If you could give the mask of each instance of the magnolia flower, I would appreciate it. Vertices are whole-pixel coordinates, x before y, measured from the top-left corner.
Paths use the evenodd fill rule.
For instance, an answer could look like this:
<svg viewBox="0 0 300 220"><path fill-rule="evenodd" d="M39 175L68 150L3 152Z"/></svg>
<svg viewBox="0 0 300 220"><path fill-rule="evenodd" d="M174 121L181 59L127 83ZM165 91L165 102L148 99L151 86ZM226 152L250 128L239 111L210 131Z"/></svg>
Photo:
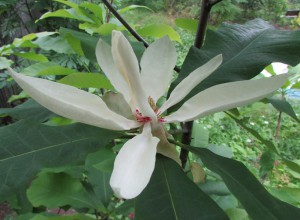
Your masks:
<svg viewBox="0 0 300 220"><path fill-rule="evenodd" d="M179 102L198 84L218 68L222 61L222 55L217 56L191 73L176 86L165 103L161 106L156 106L157 100L165 94L171 81L173 69L177 56L172 42L166 37L157 40L146 49L139 63L131 46L121 32L114 31L112 37L112 47L100 39L97 45L96 52L98 63L114 87L122 96L116 96L117 100L114 105L122 103L123 107L113 108L98 96L70 86L38 78L26 76L9 69L12 76L25 92L42 105L57 114L83 123L103 128L115 130L127 130L140 127L140 133L125 143L116 157L110 181L111 186L116 195L121 198L131 199L139 195L148 183L154 169L156 153L161 153L178 161L177 150L167 140L167 133L164 128L165 123L190 121L209 114L230 109L256 101L270 94L282 85L287 78L286 74L268 78L227 83L214 86L203 91L188 100L175 112L169 115L165 115L166 110Z"/></svg>

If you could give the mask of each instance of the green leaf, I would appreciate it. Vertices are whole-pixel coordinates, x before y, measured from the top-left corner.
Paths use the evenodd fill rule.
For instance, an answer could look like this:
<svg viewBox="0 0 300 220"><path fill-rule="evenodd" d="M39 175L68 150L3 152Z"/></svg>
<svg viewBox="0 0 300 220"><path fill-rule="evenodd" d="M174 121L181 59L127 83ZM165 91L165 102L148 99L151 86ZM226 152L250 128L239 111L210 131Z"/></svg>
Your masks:
<svg viewBox="0 0 300 220"><path fill-rule="evenodd" d="M33 217L31 212L30 214L24 215L24 218L21 217L23 216L17 216L19 217L15 220L29 220L27 219L34 220L95 220L95 218L90 217L83 214L68 215L54 216L49 216L49 214L47 215L37 214L34 216Z"/></svg>
<svg viewBox="0 0 300 220"><path fill-rule="evenodd" d="M145 37L145 36L149 37L160 38L166 35L169 36L170 39L177 42L182 43L179 35L173 28L167 25L163 24L152 24L147 26L137 30L137 31L141 36Z"/></svg>
<svg viewBox="0 0 300 220"><path fill-rule="evenodd" d="M45 36L46 37L39 38L36 40L32 42L37 45L41 48L41 49L49 51L52 50L58 53L73 54L74 52L67 40L60 36L55 37Z"/></svg>
<svg viewBox="0 0 300 220"><path fill-rule="evenodd" d="M266 150L262 155L259 162L260 164L259 175L260 177L264 177L266 175L273 169L275 160L275 156L273 152L269 150Z"/></svg>
<svg viewBox="0 0 300 220"><path fill-rule="evenodd" d="M272 194L281 200L286 202L295 206L299 206L300 204L300 189L298 188L293 188L285 186L286 187L278 188L271 188L270 191Z"/></svg>
<svg viewBox="0 0 300 220"><path fill-rule="evenodd" d="M211 170L216 173L220 175L225 183L229 189L234 195L241 203L248 213L252 219L266 219L270 220L281 219L300 219L300 209L288 204L283 202L272 196L270 194L260 183L253 175L242 163L237 161L216 155L208 150L203 148L187 147L187 149L199 156L200 156L204 164Z"/></svg>
<svg viewBox="0 0 300 220"><path fill-rule="evenodd" d="M77 164L83 160L87 154L105 146L107 143L123 134L120 132L111 131L81 124L75 124L64 126L55 127L38 124L31 121L30 122L22 120L14 124L0 128L0 179L4 181L0 181L0 198L4 199L21 186L29 183L37 172L46 167L54 167L67 165Z"/></svg>
<svg viewBox="0 0 300 220"><path fill-rule="evenodd" d="M71 47L78 55L83 56L84 56L84 53L81 46L80 40L76 38L70 34L66 34L64 37L67 41L68 43Z"/></svg>
<svg viewBox="0 0 300 220"><path fill-rule="evenodd" d="M178 27L191 31L195 33L197 30L198 24L198 20L193 19L189 18L177 18L176 20L175 18L175 23Z"/></svg>
<svg viewBox="0 0 300 220"><path fill-rule="evenodd" d="M25 119L43 122L45 121L54 115L55 114L51 112L30 98L29 100L22 104L17 106L14 108L10 108L0 109L0 114L6 114L10 116L15 119Z"/></svg>
<svg viewBox="0 0 300 220"><path fill-rule="evenodd" d="M0 57L0 70L3 69L7 69L5 68L10 67L13 62L13 61L8 59L4 57Z"/></svg>
<svg viewBox="0 0 300 220"><path fill-rule="evenodd" d="M139 8L144 9L146 9L152 12L154 12L152 9L146 6L140 5L130 5L128 6L123 8L119 10L118 11L119 14L122 14L128 11Z"/></svg>
<svg viewBox="0 0 300 220"><path fill-rule="evenodd" d="M85 166L86 166L87 174L88 181L89 181L93 189L98 201L101 201L106 208L109 204L113 195L113 192L109 184L109 182L111 174L113 167L113 162L115 158L115 155L111 148L102 148L102 149L94 153L88 155Z"/></svg>
<svg viewBox="0 0 300 220"><path fill-rule="evenodd" d="M15 38L12 45L15 47L38 47L31 41L37 38L42 38L44 37L53 35L57 33L58 32L41 32L39 33L32 33L24 36L20 39L21 38Z"/></svg>
<svg viewBox="0 0 300 220"><path fill-rule="evenodd" d="M42 172L31 182L31 186L27 191L27 196L32 205L36 207L43 206L50 208L55 208L64 206L69 205L76 208L89 208L96 209L96 204L92 203L87 193L82 186L79 180L70 176L65 173L58 173Z"/></svg>
<svg viewBox="0 0 300 220"><path fill-rule="evenodd" d="M214 85L229 82L250 79L259 74L266 66L275 61L289 64L293 66L300 62L299 52L300 50L300 31L292 31L278 30L274 28L266 22L262 20L257 19L250 21L243 25L237 24L225 24L217 31L208 30L206 35L204 47L200 50L192 46L183 64L181 72L179 76L171 86L169 93L190 73L197 68L201 66L214 57L219 54L223 54L223 63L216 71L197 86L177 105L169 110L174 111L180 107L184 102L201 91Z"/></svg>
<svg viewBox="0 0 300 220"><path fill-rule="evenodd" d="M208 145L209 137L209 131L206 129L205 129L203 125L195 122L193 124L192 132L192 136L191 145L196 146L206 147Z"/></svg>
<svg viewBox="0 0 300 220"><path fill-rule="evenodd" d="M292 106L285 100L282 100L273 98L269 98L267 99L279 112L283 112L285 113L294 119L298 122L300 122L295 113Z"/></svg>
<svg viewBox="0 0 300 220"><path fill-rule="evenodd" d="M56 75L66 75L77 72L77 70L75 70L60 66L55 63L50 62L47 62L43 63L37 63L23 69L21 73L31 76L37 76Z"/></svg>
<svg viewBox="0 0 300 220"><path fill-rule="evenodd" d="M93 73L74 73L65 77L58 81L60 83L61 83L73 86L79 88L98 88L113 89L113 87L107 77L101 74Z"/></svg>
<svg viewBox="0 0 300 220"><path fill-rule="evenodd" d="M60 28L59 31L60 35L63 37L67 36L65 35L70 35L79 40L81 44L82 49L84 53L85 57L92 61L97 61L96 58L95 51L96 45L99 39L98 37L95 37L88 34L77 31L70 29L64 28Z"/></svg>
<svg viewBox="0 0 300 220"><path fill-rule="evenodd" d="M99 19L100 23L103 23L103 21L102 8L98 5L93 3L87 2L82 2L80 5L80 7L87 8L89 10Z"/></svg>
<svg viewBox="0 0 300 220"><path fill-rule="evenodd" d="M204 193L190 180L188 178L177 163L165 157L158 155L154 172L149 183L146 188L135 200L135 219L139 220L140 219L146 220L159 219L169 220L178 219L192 220L197 219L217 220L228 219L226 215L216 204L211 198Z"/></svg>
<svg viewBox="0 0 300 220"><path fill-rule="evenodd" d="M20 57L30 60L42 62L48 62L48 58L42 54L37 54L34 52L14 52L13 54Z"/></svg>
<svg viewBox="0 0 300 220"><path fill-rule="evenodd" d="M249 220L247 212L243 209L237 208L226 209L226 214L229 216L230 220Z"/></svg>

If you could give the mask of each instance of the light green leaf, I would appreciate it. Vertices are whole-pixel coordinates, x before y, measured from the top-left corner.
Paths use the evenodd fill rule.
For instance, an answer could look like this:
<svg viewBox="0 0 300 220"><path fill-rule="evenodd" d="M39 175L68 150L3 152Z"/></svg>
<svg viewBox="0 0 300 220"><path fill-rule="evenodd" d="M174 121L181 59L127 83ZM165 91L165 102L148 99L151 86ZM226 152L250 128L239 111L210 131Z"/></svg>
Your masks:
<svg viewBox="0 0 300 220"><path fill-rule="evenodd" d="M76 17L70 13L67 9L59 9L59 10L52 12L48 12L42 15L39 20L51 17L55 17L66 18L76 19Z"/></svg>
<svg viewBox="0 0 300 220"><path fill-rule="evenodd" d="M241 203L248 213L252 219L266 219L270 220L285 219L296 219L300 218L300 209L288 204L283 202L272 196L269 193L253 175L242 163L237 161L216 155L208 150L204 148L187 147L187 149L199 156L205 165L211 170L216 173L220 175L228 188Z"/></svg>
<svg viewBox="0 0 300 220"><path fill-rule="evenodd" d="M84 1L86 2L82 2L80 5L80 7L87 8L89 10L99 19L100 23L103 23L103 21L102 8L98 5L90 2Z"/></svg>
<svg viewBox="0 0 300 220"><path fill-rule="evenodd" d="M180 219L190 220L199 219L204 219L217 220L228 219L225 213L220 209L213 200L199 189L185 174L176 162L159 155L158 154L154 172L149 183L145 189L135 200L135 219L139 220L140 219L144 220L161 219L167 220Z"/></svg>
<svg viewBox="0 0 300 220"><path fill-rule="evenodd" d="M113 32L112 31L117 29L117 25L115 24L107 23L100 26L100 27L95 30L95 32L100 34L103 35L109 35Z"/></svg>
<svg viewBox="0 0 300 220"><path fill-rule="evenodd" d="M177 42L182 43L182 42L178 33L171 27L167 25L163 24L152 24L147 26L137 30L137 31L141 36L145 37L145 36L149 37L160 38L166 35L169 36L170 39Z"/></svg>
<svg viewBox="0 0 300 220"><path fill-rule="evenodd" d="M139 8L146 9L152 12L154 12L152 9L146 6L140 5L130 5L128 6L118 10L118 13L121 14L122 14L128 11Z"/></svg>
<svg viewBox="0 0 300 220"><path fill-rule="evenodd" d="M43 172L38 175L38 177L32 181L30 186L27 192L27 196L32 205L36 207L43 206L50 208L55 208L64 206L69 205L76 208L91 208L95 209L98 207L92 201L89 197L87 193L82 186L79 179L74 178L65 173L57 173Z"/></svg>
<svg viewBox="0 0 300 220"><path fill-rule="evenodd" d="M271 188L270 191L272 194L281 200L286 202L295 206L299 206L300 204L300 189L298 188L293 188L285 186L286 187L278 188Z"/></svg>
<svg viewBox="0 0 300 220"><path fill-rule="evenodd" d="M0 57L0 70L3 69L7 69L5 68L10 67L13 62L13 61L8 59L4 57Z"/></svg>
<svg viewBox="0 0 300 220"><path fill-rule="evenodd" d="M67 41L71 47L75 52L81 56L84 56L84 53L81 46L80 40L70 34L66 34L64 37Z"/></svg>
<svg viewBox="0 0 300 220"><path fill-rule="evenodd" d="M22 120L14 124L0 128L0 179L4 181L0 181L0 197L2 201L9 196L22 186L26 185L30 182L37 172L46 167L54 167L78 164L84 160L87 154L95 151L105 146L115 138L119 137L122 133L98 128L77 123L71 125L55 127L38 124L32 121L26 121Z"/></svg>
<svg viewBox="0 0 300 220"><path fill-rule="evenodd" d="M204 126L198 123L194 122L193 125L192 134L192 138L191 145L196 146L206 147L208 145L209 137L209 131L203 127Z"/></svg>
<svg viewBox="0 0 300 220"><path fill-rule="evenodd" d="M37 38L40 38L53 35L57 33L58 32L41 32L39 33L32 33L24 36L20 39L21 38L15 38L12 45L15 47L37 47L36 45L31 42L33 40Z"/></svg>
<svg viewBox="0 0 300 220"><path fill-rule="evenodd" d="M176 20L175 18L175 23L178 27L191 31L195 33L197 30L198 24L198 20L187 18L177 18Z"/></svg>
<svg viewBox="0 0 300 220"><path fill-rule="evenodd" d="M229 216L230 220L249 220L247 212L243 209L237 208L226 209L226 214Z"/></svg>
<svg viewBox="0 0 300 220"><path fill-rule="evenodd" d="M29 95L27 94L23 91L21 92L17 95L13 95L8 99L8 103L11 103L18 100L23 99L29 98Z"/></svg>
<svg viewBox="0 0 300 220"><path fill-rule="evenodd" d="M113 89L113 87L107 77L101 74L93 73L74 73L65 77L58 81L60 83L61 83L73 86L79 88L98 88Z"/></svg>
<svg viewBox="0 0 300 220"><path fill-rule="evenodd" d="M14 52L13 54L20 57L30 60L42 62L48 62L48 58L42 54L37 54L34 52Z"/></svg>
<svg viewBox="0 0 300 220"><path fill-rule="evenodd" d="M66 75L77 72L76 70L71 69L60 66L55 63L50 62L46 62L44 63L37 63L30 66L22 70L21 74L22 73L26 75L33 76L37 76L56 75Z"/></svg>

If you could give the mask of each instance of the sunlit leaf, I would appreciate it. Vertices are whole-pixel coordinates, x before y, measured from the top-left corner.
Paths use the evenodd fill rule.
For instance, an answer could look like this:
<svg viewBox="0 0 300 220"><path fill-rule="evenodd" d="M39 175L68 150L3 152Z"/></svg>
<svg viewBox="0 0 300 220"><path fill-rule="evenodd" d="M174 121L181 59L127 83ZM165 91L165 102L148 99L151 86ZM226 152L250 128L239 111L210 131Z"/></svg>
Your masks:
<svg viewBox="0 0 300 220"><path fill-rule="evenodd" d="M14 55L30 60L42 62L48 62L48 58L42 54L38 54L34 52L14 52Z"/></svg>
<svg viewBox="0 0 300 220"><path fill-rule="evenodd" d="M144 9L146 9L152 12L154 12L151 8L141 5L130 5L128 6L118 10L118 13L121 14L131 10L139 8Z"/></svg>
<svg viewBox="0 0 300 220"><path fill-rule="evenodd" d="M4 57L0 57L0 70L3 69L7 69L5 68L10 67L13 62L13 61L8 59Z"/></svg>
<svg viewBox="0 0 300 220"><path fill-rule="evenodd" d="M198 20L187 18L179 18L175 19L175 24L179 27L190 31L195 32L197 31L198 21Z"/></svg>
<svg viewBox="0 0 300 220"><path fill-rule="evenodd" d="M137 30L137 31L141 36L145 37L145 36L149 37L160 38L166 35L169 36L170 39L177 42L182 43L179 35L173 28L167 25L163 24L152 24L147 26Z"/></svg>
<svg viewBox="0 0 300 220"><path fill-rule="evenodd" d="M58 81L58 82L69 85L79 88L98 88L113 89L113 87L107 77L101 74L93 73L74 73L65 77Z"/></svg>

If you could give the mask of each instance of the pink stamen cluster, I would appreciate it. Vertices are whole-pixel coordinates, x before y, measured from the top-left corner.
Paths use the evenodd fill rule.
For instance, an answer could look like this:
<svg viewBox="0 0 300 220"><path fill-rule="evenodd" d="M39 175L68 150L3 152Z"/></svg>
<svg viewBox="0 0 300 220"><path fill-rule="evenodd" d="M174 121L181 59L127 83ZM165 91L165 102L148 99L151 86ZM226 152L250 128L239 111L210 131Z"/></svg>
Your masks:
<svg viewBox="0 0 300 220"><path fill-rule="evenodd" d="M143 116L141 112L137 109L136 110L136 115L135 116L137 121L141 123L144 123L152 121L152 119L151 118L147 116Z"/></svg>
<svg viewBox="0 0 300 220"><path fill-rule="evenodd" d="M137 121L141 123L144 123L152 121L151 117L145 116L143 116L141 112L137 109L136 108L135 116ZM158 121L161 122L165 122L165 119L164 118L159 116L159 112L155 112L158 118Z"/></svg>

